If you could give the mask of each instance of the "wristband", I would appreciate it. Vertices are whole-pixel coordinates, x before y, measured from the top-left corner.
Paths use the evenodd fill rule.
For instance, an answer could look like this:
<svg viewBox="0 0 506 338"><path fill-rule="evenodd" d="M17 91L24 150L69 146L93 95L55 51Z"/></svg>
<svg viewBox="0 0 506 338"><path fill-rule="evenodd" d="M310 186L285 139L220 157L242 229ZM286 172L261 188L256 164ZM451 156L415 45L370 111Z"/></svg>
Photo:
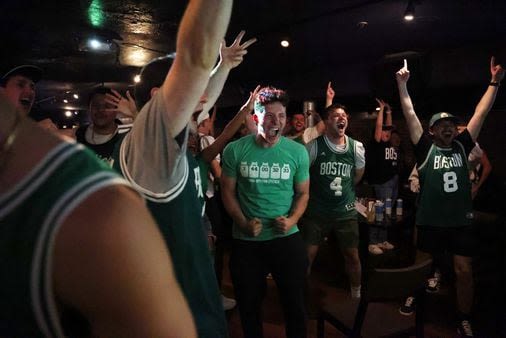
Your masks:
<svg viewBox="0 0 506 338"><path fill-rule="evenodd" d="M489 86L493 86L498 87L500 86L500 82L495 81L491 81L489 84Z"/></svg>

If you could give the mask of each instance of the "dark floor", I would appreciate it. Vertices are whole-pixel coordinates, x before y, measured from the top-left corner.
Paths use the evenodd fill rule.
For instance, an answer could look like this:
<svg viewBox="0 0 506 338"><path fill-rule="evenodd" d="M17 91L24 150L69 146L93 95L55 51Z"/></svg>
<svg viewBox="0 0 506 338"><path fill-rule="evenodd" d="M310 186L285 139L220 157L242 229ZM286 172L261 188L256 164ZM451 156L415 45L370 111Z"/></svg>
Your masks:
<svg viewBox="0 0 506 338"><path fill-rule="evenodd" d="M479 253L474 263L475 277L475 298L473 327L477 337L506 337L505 328L506 324L504 290L505 259L504 254L504 224L496 222L494 224L482 227L477 234L481 244ZM452 277L450 269L439 293L433 294L427 294L424 331L426 337L457 337L455 326L455 303ZM264 328L264 338L278 338L285 337L283 320L275 285L274 280L267 280L268 290L263 306ZM369 310L364 323L364 332L379 325L387 327L393 327L397 325L397 321L406 320L397 311L399 304L391 303L377 311ZM332 294L337 303L343 301L349 296L342 268L342 261L337 257L332 261L321 260L319 264L327 267L337 276L336 281L330 288ZM231 338L243 338L238 310L234 309L227 313ZM223 285L223 290L226 295L233 296L233 288L227 268L225 271ZM325 324L325 338L345 337L331 325ZM400 247L392 253L376 259L383 260L387 263L392 259L399 260L399 251L402 251L402 243L396 243ZM308 338L316 338L316 320L312 319L308 323ZM386 320L381 316L386 310L392 313Z"/></svg>

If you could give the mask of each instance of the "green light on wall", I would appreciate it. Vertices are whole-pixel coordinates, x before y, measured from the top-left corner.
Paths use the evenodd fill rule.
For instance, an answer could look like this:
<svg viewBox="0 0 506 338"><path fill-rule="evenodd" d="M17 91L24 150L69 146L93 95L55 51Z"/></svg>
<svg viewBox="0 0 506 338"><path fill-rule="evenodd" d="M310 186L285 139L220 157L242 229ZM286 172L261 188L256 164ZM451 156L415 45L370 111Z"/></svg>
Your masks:
<svg viewBox="0 0 506 338"><path fill-rule="evenodd" d="M102 25L104 21L104 12L102 6L101 0L93 0L90 5L88 9L88 15L91 25L95 26L96 27L102 26Z"/></svg>

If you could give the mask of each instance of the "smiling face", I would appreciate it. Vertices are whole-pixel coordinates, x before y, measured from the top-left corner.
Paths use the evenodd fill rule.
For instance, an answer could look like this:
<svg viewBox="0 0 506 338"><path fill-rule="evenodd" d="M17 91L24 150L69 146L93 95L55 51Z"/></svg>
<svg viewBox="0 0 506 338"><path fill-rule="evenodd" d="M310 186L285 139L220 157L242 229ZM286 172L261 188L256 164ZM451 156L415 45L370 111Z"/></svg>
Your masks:
<svg viewBox="0 0 506 338"><path fill-rule="evenodd" d="M276 143L281 136L281 132L284 128L286 124L286 107L281 104L282 103L276 101L276 102L269 103L264 106L265 112L259 116L259 124L258 133L267 143L272 145Z"/></svg>
<svg viewBox="0 0 506 338"><path fill-rule="evenodd" d="M329 113L325 122L327 133L331 136L340 138L344 137L348 123L348 115L345 110L341 108L338 108Z"/></svg>
<svg viewBox="0 0 506 338"><path fill-rule="evenodd" d="M437 146L446 147L450 146L453 140L457 134L457 127L454 121L450 119L443 119L436 122L430 129L430 134L433 135L434 142Z"/></svg>
<svg viewBox="0 0 506 338"><path fill-rule="evenodd" d="M290 122L291 126L296 133L302 132L306 127L305 124L305 116L302 114L294 114Z"/></svg>
<svg viewBox="0 0 506 338"><path fill-rule="evenodd" d="M14 75L7 80L4 87L0 86L0 90L17 109L25 115L28 115L33 105L35 98L35 83L29 78L25 76L21 75Z"/></svg>

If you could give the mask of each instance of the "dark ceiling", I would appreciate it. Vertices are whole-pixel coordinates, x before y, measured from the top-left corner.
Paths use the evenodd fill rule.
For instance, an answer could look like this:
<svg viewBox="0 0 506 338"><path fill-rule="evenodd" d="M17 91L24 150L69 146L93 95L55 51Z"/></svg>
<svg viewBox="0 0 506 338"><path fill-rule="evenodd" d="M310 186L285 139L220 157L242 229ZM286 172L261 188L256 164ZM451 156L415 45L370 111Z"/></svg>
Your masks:
<svg viewBox="0 0 506 338"><path fill-rule="evenodd" d="M506 0L415 0L415 20L408 23L402 19L408 0L304 0L257 0L253 1L236 1L227 37L230 42L241 29L247 30L246 39L254 35L260 40L251 47L243 64L232 72L219 104L223 107L239 106L247 92L257 84L270 84L286 88L296 101L307 99L322 100L327 81L332 81L338 97L355 105L355 111L365 110L374 103L371 98L377 95L394 99L393 73L401 64L403 58L408 57L413 73L413 89L434 101L448 97L440 94L440 90L450 90L460 102L465 99L461 93L481 89L489 79L488 66L489 56L495 53L501 60L505 55L504 38L506 30ZM44 80L38 84L38 110L55 112L67 108L82 110L86 108L86 92L103 82L123 90L133 83L132 78L143 64L154 57L173 52L178 23L186 5L186 1L126 0L19 1L3 0L0 5L3 53L0 57L1 70L16 64L31 63L41 66L45 71ZM99 53L86 50L84 40L93 35L105 37L111 42L111 53ZM289 48L282 48L279 42L287 38L291 44ZM81 95L79 99L68 98L75 92ZM65 98L70 99L68 104L62 103Z"/></svg>

